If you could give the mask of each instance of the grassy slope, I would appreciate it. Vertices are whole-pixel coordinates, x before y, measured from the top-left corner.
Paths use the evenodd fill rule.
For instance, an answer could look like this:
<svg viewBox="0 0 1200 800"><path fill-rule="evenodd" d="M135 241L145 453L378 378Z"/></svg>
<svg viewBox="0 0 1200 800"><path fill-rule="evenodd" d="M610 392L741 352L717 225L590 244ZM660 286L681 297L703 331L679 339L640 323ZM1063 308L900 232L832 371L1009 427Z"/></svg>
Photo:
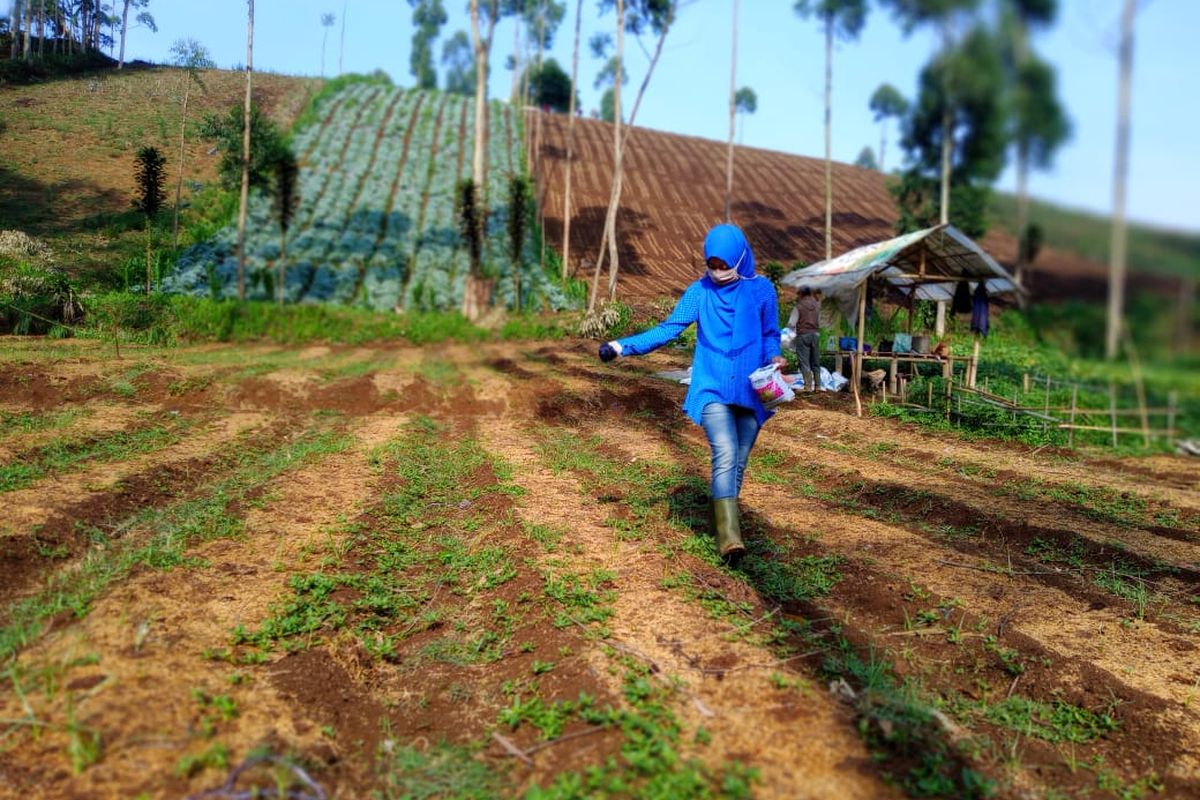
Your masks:
<svg viewBox="0 0 1200 800"><path fill-rule="evenodd" d="M119 264L144 246L139 219L129 211L134 189L134 155L141 146L157 146L167 157L169 204L173 203L178 161L183 73L170 67L104 72L0 90L0 132L4 155L0 168L0 217L4 228L17 228L49 242L62 264L83 271ZM223 113L241 99L245 83L241 73L213 70L203 73L204 90L193 85L189 99L184 194L187 203L190 183L213 181L219 156L210 153L211 143L199 139L195 133L205 113ZM281 125L288 128L321 83L317 80L258 73L254 78L255 100Z"/></svg>
<svg viewBox="0 0 1200 800"><path fill-rule="evenodd" d="M1200 233L1168 230L1135 223L1128 227L1128 253L1129 267L1132 271L1166 275L1200 277ZM1110 239L1110 218L1033 199L1030 209L1030 221L1042 227L1046 245L1073 252L1103 264L1108 263ZM996 225L1011 233L1016 233L1016 204L1014 195L998 192L993 195L990 212Z"/></svg>

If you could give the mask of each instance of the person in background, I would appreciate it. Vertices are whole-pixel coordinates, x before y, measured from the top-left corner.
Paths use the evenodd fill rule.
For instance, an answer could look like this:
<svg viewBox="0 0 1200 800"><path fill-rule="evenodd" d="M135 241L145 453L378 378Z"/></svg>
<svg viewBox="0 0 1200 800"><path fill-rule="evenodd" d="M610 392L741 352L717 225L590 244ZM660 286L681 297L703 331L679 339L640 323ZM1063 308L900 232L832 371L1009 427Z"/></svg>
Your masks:
<svg viewBox="0 0 1200 800"><path fill-rule="evenodd" d="M796 304L792 311L787 325L796 332L793 344L799 363L799 370L804 382L803 392L815 392L819 385L820 370L819 355L820 323L820 302L818 294L806 286L799 289Z"/></svg>
<svg viewBox="0 0 1200 800"><path fill-rule="evenodd" d="M748 380L751 373L770 362L782 367L787 362L780 354L777 296L771 281L756 275L754 256L743 232L735 225L725 224L711 228L704 241L705 275L687 287L672 313L661 323L645 332L599 345L599 358L606 363L620 356L644 355L679 337L693 322L697 325L697 341L692 362L691 381L682 408L690 419L703 428L711 450L711 491L713 520L719 553L732 561L746 550L740 531L738 499L748 458L761 427L773 413L765 408Z"/></svg>

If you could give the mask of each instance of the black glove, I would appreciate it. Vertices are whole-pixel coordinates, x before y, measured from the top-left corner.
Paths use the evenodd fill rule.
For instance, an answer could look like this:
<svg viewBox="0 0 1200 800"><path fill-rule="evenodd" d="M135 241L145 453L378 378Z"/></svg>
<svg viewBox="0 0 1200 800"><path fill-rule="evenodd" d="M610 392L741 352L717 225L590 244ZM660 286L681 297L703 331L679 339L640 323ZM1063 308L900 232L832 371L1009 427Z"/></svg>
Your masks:
<svg viewBox="0 0 1200 800"><path fill-rule="evenodd" d="M601 361L607 363L617 358L618 353L614 347L609 343L600 344L598 355Z"/></svg>

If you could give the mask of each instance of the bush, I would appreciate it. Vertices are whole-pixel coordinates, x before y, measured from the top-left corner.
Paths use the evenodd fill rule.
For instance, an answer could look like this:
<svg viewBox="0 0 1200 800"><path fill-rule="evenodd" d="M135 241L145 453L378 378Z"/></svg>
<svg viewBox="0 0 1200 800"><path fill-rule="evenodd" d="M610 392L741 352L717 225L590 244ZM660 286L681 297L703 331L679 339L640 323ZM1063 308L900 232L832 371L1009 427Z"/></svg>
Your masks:
<svg viewBox="0 0 1200 800"><path fill-rule="evenodd" d="M25 262L9 262L0 258L0 329L15 334L31 334L60 333L62 324L72 325L82 317L83 309L76 291L65 272L57 267L36 265Z"/></svg>

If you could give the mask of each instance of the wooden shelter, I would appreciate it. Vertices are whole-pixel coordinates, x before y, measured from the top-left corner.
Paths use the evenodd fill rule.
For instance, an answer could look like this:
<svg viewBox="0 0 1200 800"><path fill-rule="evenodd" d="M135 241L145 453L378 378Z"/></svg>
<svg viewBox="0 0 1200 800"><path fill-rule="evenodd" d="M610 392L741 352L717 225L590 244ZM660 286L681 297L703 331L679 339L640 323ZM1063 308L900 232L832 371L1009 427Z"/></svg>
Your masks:
<svg viewBox="0 0 1200 800"><path fill-rule="evenodd" d="M870 279L882 280L913 301L919 299L946 302L953 298L957 284L983 282L990 296L1020 294L1021 290L1012 275L967 236L951 225L941 225L853 249L835 258L793 271L782 279L783 284L794 288L809 287L837 300L842 307L854 309L855 313L849 316L857 328L856 352L854 358L853 380L856 391L861 375L865 327L867 284ZM967 380L973 387L980 339L976 335L973 358L969 363Z"/></svg>

